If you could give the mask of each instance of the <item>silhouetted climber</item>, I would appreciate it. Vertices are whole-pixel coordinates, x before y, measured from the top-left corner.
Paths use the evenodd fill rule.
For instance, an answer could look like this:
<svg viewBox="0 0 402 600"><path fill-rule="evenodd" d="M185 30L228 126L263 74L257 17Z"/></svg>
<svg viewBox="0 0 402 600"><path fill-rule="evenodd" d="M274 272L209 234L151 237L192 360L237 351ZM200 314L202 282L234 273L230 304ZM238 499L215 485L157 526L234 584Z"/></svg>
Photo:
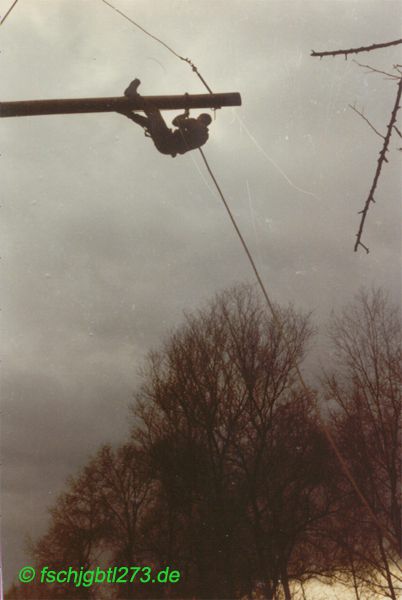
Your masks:
<svg viewBox="0 0 402 600"><path fill-rule="evenodd" d="M208 127L212 120L209 114L204 113L195 118L190 118L188 108L184 114L179 115L173 119L172 124L178 128L173 131L167 126L158 108L149 108L144 111L147 116L145 117L131 111L118 111L145 129L145 135L151 137L156 147L161 153L170 155L174 157L178 154L183 154L189 151L201 147L208 139ZM140 84L140 79L134 79L127 88L123 94L127 97L135 97L139 95L137 90Z"/></svg>

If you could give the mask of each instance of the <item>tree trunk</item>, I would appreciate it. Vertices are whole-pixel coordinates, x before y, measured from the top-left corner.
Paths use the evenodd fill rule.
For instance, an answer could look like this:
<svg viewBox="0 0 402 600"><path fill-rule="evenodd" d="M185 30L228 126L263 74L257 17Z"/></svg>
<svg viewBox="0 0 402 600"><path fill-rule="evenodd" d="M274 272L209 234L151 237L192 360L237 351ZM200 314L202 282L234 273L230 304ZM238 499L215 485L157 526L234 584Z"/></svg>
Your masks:
<svg viewBox="0 0 402 600"><path fill-rule="evenodd" d="M384 549L382 533L378 530L378 538L380 550L381 555L386 573L386 577L391 599L393 600L397 600L396 593L393 584L392 577L389 566L388 560Z"/></svg>
<svg viewBox="0 0 402 600"><path fill-rule="evenodd" d="M289 584L289 580L288 576L287 569L285 566L282 570L281 575L281 582L285 597L285 600L291 600L291 594Z"/></svg>
<svg viewBox="0 0 402 600"><path fill-rule="evenodd" d="M360 600L360 596L356 577L356 573L352 554L351 556L351 552L349 555L349 559L351 568L353 583L354 592L356 597L356 600Z"/></svg>

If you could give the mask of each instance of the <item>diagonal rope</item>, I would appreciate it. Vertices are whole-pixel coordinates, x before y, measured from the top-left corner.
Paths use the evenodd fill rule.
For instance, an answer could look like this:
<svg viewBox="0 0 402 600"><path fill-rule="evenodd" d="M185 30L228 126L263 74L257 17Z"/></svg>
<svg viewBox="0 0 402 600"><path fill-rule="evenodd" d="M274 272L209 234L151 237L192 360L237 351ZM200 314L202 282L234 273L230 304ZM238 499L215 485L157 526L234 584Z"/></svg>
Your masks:
<svg viewBox="0 0 402 600"><path fill-rule="evenodd" d="M179 54L167 44L159 38L148 31L132 19L119 9L114 6L106 0L100 0L112 9L148 36L159 43L163 46L176 57L181 60L188 63L191 67L193 72L197 75L204 85L209 92L209 93L213 93L211 89L194 64L190 59L184 57Z"/></svg>
<svg viewBox="0 0 402 600"><path fill-rule="evenodd" d="M198 148L204 163L213 181L229 217L242 245L250 263L257 280L265 299L277 325L282 326L277 316L273 304L270 299L262 280L251 253L243 236L239 228L231 210L219 185L202 149Z"/></svg>
<svg viewBox="0 0 402 600"><path fill-rule="evenodd" d="M11 6L5 14L1 19L0 22L0 26L3 25L3 24L9 15L12 11L16 4L17 4L18 0L14 0L13 4Z"/></svg>

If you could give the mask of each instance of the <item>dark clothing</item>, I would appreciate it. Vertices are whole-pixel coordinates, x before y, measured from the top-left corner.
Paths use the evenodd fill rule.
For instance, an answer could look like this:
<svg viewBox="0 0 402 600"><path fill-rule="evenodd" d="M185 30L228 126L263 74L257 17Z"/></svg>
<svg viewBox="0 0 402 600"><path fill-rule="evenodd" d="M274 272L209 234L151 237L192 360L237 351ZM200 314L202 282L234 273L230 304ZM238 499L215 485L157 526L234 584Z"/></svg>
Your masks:
<svg viewBox="0 0 402 600"><path fill-rule="evenodd" d="M208 139L208 127L199 120L194 118L190 118L183 115L178 115L171 123L179 128L173 132L173 135L180 139L180 143L177 138L177 154L183 154L188 151L198 148L206 143Z"/></svg>
<svg viewBox="0 0 402 600"><path fill-rule="evenodd" d="M185 115L178 115L171 123L178 128L173 131L167 126L159 110L155 109L146 111L146 117L131 112L123 114L144 128L152 139L156 147L161 153L169 155L173 157L179 154L183 154L189 151L201 147L208 139L208 128L203 122L198 119L190 118Z"/></svg>

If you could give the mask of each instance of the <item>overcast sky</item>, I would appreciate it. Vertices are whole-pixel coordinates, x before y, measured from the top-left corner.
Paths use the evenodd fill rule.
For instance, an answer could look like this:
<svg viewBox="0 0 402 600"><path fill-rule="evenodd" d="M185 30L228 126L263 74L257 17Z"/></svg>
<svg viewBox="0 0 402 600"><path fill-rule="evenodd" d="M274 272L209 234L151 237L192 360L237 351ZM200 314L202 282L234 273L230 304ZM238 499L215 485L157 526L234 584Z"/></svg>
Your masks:
<svg viewBox="0 0 402 600"><path fill-rule="evenodd" d="M176 158L160 155L138 127L116 114L8 118L0 121L2 213L2 353L3 557L6 585L28 560L23 544L27 534L35 538L47 529L47 511L63 488L67 476L75 473L102 444L123 441L131 425L127 409L138 381L137 371L149 349L154 348L182 320L182 312L200 306L218 291L238 281L254 281L248 263L197 152ZM396 83L359 67L351 60L310 58L310 51L366 45L401 37L402 2L363 1L179 0L113 0L115 5L196 64L214 92L241 92L243 107L218 110L205 151L253 253L273 300L313 311L317 322L323 324L332 310L351 300L360 286L383 285L395 299L400 298L401 248L400 213L400 141L394 138L362 239L371 253L353 252L358 216L371 184L382 140L347 105L355 103L380 131L385 129L396 96ZM142 94L205 93L205 89L189 67L98 0L20 0L0 31L0 100L119 96L133 77L140 77ZM397 47L358 56L360 61L386 71L402 60ZM1 15L12 1L0 0Z"/></svg>

